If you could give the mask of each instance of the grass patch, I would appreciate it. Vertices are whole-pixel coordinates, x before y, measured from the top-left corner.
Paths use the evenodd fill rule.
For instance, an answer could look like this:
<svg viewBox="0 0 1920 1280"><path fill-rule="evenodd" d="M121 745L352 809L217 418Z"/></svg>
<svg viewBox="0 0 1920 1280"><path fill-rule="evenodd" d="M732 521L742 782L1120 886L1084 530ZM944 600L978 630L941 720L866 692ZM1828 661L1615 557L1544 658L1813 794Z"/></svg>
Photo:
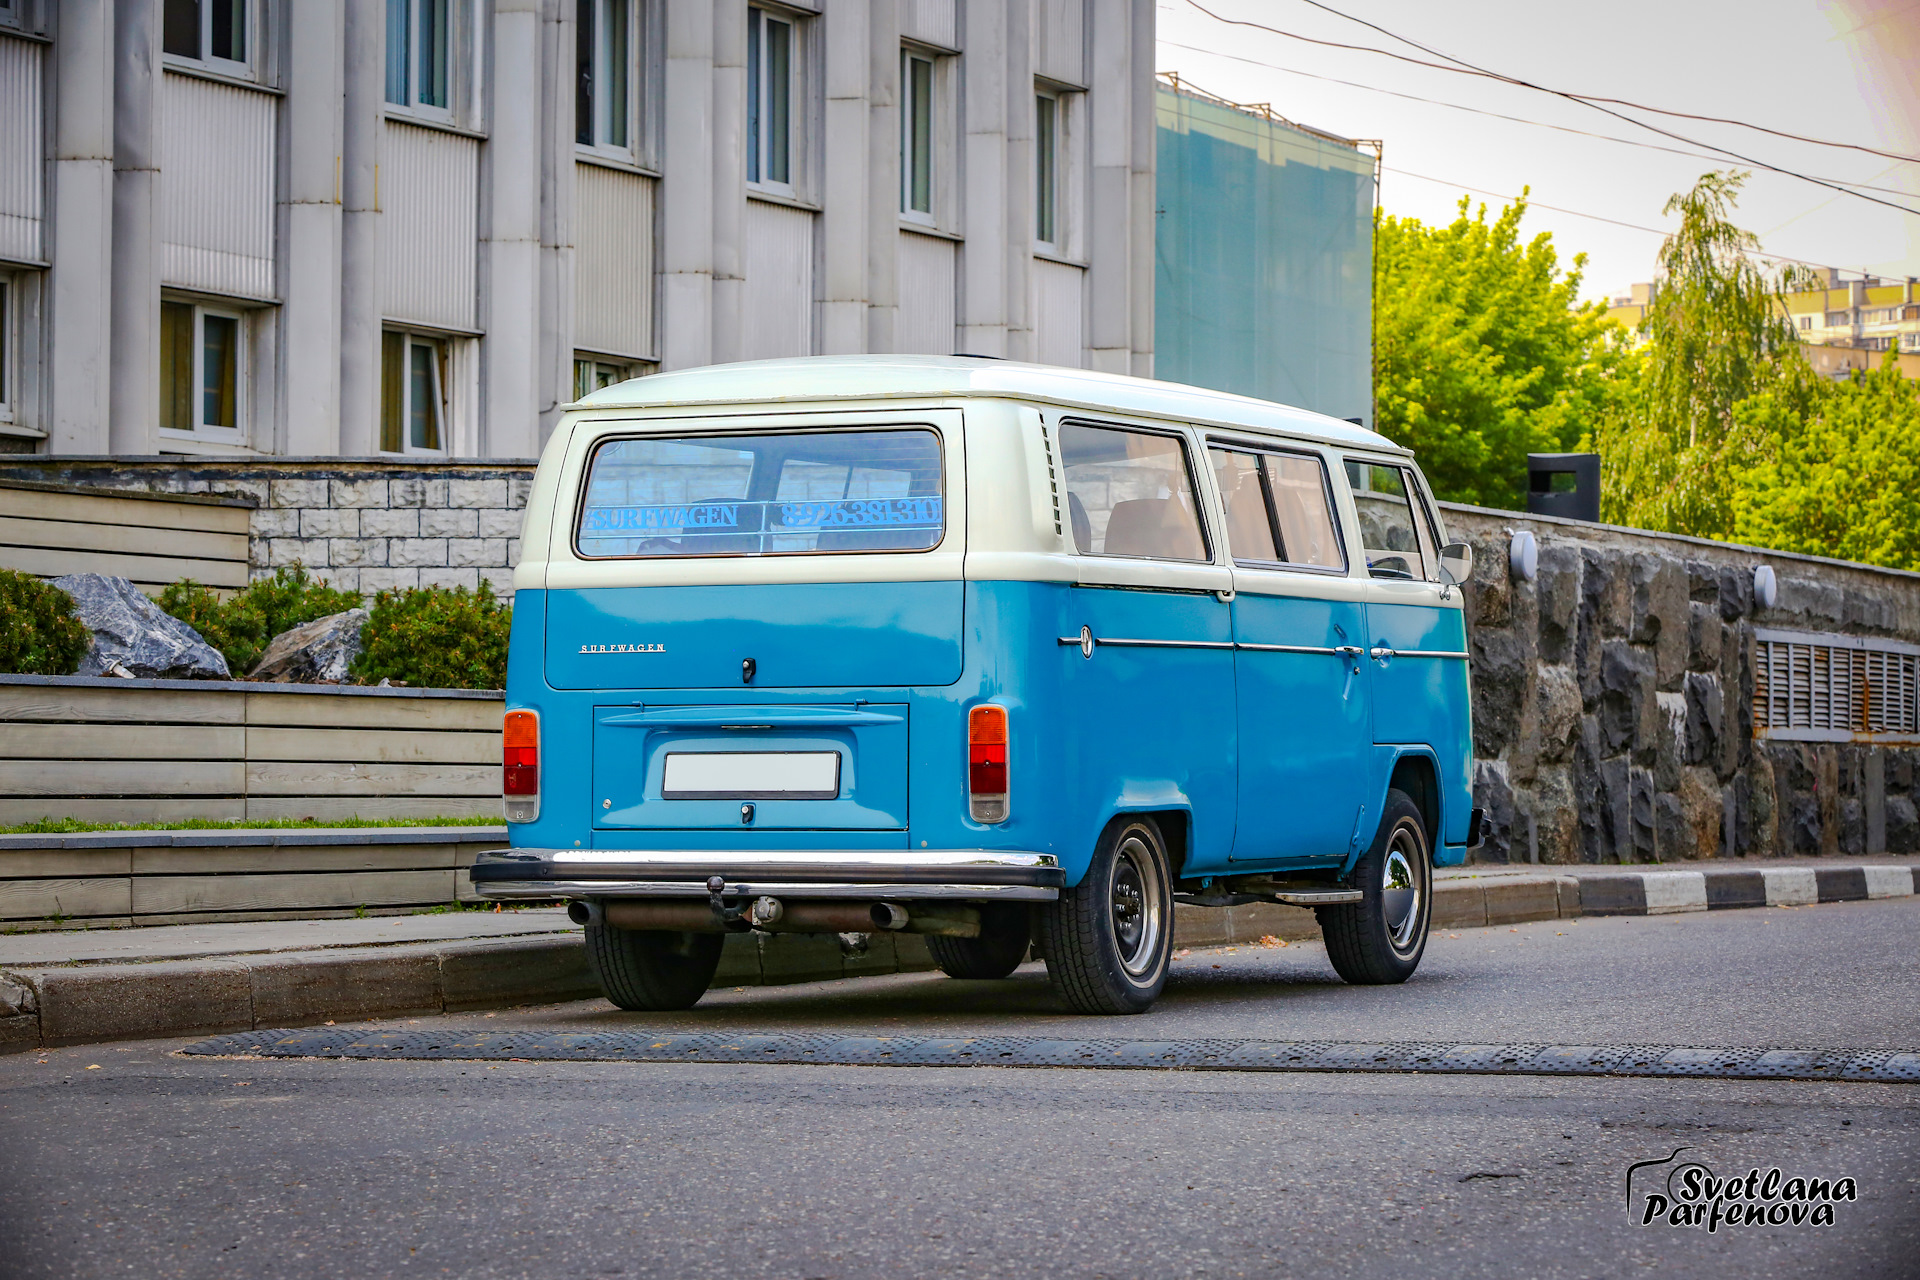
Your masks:
<svg viewBox="0 0 1920 1280"><path fill-rule="evenodd" d="M106 831L305 829L398 827L503 826L505 821L497 814L477 815L396 818L294 819L226 820L190 819L175 822L129 823L96 822L72 818L47 818L20 824L0 825L0 834L71 834Z"/></svg>

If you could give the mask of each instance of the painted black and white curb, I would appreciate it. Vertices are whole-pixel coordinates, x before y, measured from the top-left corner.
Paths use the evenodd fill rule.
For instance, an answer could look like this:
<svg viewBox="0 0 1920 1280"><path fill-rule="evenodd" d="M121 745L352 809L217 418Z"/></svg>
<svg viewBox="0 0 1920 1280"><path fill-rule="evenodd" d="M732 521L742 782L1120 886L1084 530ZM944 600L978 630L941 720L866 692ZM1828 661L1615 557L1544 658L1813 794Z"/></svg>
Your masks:
<svg viewBox="0 0 1920 1280"><path fill-rule="evenodd" d="M1792 906L1913 896L1920 887L1920 867L1897 865L1854 865L1848 866L1750 869L1656 870L1580 877L1579 900L1582 915L1654 915L1739 908Z"/></svg>

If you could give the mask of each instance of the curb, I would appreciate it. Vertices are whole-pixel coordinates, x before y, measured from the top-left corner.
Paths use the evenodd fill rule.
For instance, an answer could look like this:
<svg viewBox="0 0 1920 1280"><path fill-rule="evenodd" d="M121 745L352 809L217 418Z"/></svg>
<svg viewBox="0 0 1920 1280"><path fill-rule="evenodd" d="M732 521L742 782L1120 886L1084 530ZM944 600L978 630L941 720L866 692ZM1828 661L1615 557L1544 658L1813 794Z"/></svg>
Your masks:
<svg viewBox="0 0 1920 1280"><path fill-rule="evenodd" d="M599 995L578 934L337 948L160 961L24 966L0 972L0 1053L104 1041L292 1027L341 1020L432 1014L589 998ZM1913 896L1920 890L1920 866L1857 865L1813 868L1726 869L1454 878L1435 883L1433 928L1487 927L1591 915L1655 915L1751 907L1800 905ZM833 935L745 934L729 936L714 987L786 984L933 969L924 940L914 935L874 935L864 950L848 952ZM1262 938L1317 939L1321 934L1311 909L1262 903L1228 908L1178 908L1174 944L1183 947L1257 943Z"/></svg>

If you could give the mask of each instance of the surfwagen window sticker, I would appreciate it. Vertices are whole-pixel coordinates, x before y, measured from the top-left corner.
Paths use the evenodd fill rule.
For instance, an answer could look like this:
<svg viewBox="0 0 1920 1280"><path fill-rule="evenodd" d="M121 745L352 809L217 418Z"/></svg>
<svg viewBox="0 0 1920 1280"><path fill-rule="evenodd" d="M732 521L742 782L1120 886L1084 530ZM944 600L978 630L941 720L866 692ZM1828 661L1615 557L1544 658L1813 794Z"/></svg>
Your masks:
<svg viewBox="0 0 1920 1280"><path fill-rule="evenodd" d="M757 555L928 550L938 545L945 531L939 435L923 427L797 433L628 438L605 441L596 448L589 467L577 533L577 552L586 558Z"/></svg>

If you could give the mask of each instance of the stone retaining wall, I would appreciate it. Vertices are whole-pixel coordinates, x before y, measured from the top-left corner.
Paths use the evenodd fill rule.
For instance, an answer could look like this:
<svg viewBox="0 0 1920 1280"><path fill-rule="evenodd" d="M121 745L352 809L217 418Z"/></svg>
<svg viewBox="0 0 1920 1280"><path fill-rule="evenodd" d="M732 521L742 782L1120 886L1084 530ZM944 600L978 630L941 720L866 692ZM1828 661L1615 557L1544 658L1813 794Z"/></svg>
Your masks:
<svg viewBox="0 0 1920 1280"><path fill-rule="evenodd" d="M1754 732L1754 630L1772 628L1920 641L1920 575L1677 536L1448 505L1449 535L1475 545L1475 572L1466 592L1474 694L1475 795L1492 822L1478 861L1560 863L1646 862L1733 856L1793 856L1913 852L1920 844L1913 792L1920 749L1908 744L1865 741L1787 741ZM1539 544L1537 579L1527 583L1509 569L1509 545L1516 531L1532 531ZM1779 589L1772 609L1755 600L1754 569L1772 565Z"/></svg>
<svg viewBox="0 0 1920 1280"><path fill-rule="evenodd" d="M249 528L251 571L256 578L297 560L334 585L369 593L395 587L478 585L484 579L503 597L512 597L511 567L517 559L521 518L534 468L533 461L410 463L388 459L265 459L227 460L165 456L149 458L0 457L0 479L162 493L220 495L250 500L254 505Z"/></svg>

